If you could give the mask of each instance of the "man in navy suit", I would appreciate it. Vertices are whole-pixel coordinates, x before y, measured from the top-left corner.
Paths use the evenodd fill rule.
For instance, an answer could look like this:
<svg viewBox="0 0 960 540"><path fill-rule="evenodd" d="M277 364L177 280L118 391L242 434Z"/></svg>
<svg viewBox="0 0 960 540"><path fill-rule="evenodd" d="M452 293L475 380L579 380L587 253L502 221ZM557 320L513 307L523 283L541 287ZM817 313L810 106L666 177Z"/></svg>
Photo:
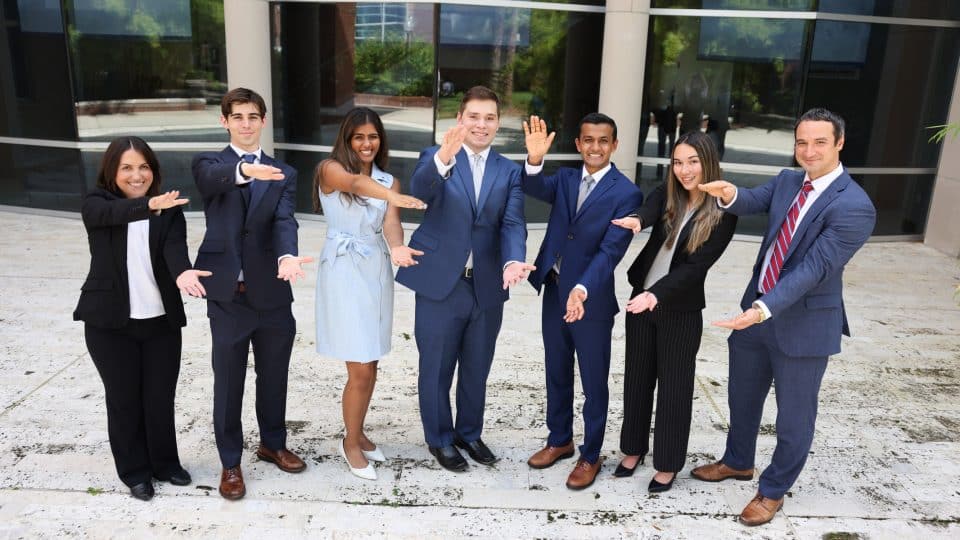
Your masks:
<svg viewBox="0 0 960 540"><path fill-rule="evenodd" d="M526 230L519 167L490 148L499 126L499 99L493 91L479 86L466 91L454 126L446 133L440 146L424 150L412 176L411 194L429 205L422 222L409 241L410 247L424 252L416 265L398 269L396 280L416 292L415 335L419 353L419 375L418 382L420 413L428 449L445 469L457 472L466 470L468 464L456 448L463 448L476 462L490 466L498 460L481 439L486 386L509 286L521 282L534 267L525 263ZM455 369L457 373L456 420L452 415L449 395Z"/></svg>
<svg viewBox="0 0 960 540"><path fill-rule="evenodd" d="M605 430L608 405L608 380L613 321L619 310L614 291L614 270L624 255L632 238L631 232L610 222L641 207L642 192L609 161L617 146L616 122L602 113L590 113L581 120L575 144L583 159L582 168L561 168L553 175L543 175L543 161L556 133L547 134L545 122L536 116L524 123L528 155L523 176L523 192L552 205L547 232L528 281L543 295L542 321L547 393L547 424L549 435L545 446L527 461L532 468L544 468L573 455L574 355L579 365L585 401L583 409L585 442L579 447L580 458L565 483L569 489L580 490L592 484L601 466L600 455Z"/></svg>
<svg viewBox="0 0 960 540"><path fill-rule="evenodd" d="M801 473L813 441L820 385L827 365L828 356L840 352L841 334L850 336L842 296L842 273L846 264L871 235L876 221L875 209L866 193L848 174L838 159L844 143L844 122L837 114L815 107L801 116L795 126L795 157L804 172L785 170L768 182L755 188L740 188L721 180L698 186L719 199L722 208L737 215L768 213L770 218L750 281L741 303L743 313L732 319L713 324L734 330L729 339L729 389L730 424L724 456L719 462L698 467L691 474L698 479L714 482L728 479L749 480L753 479L756 443L764 402L773 383L777 402L777 443L770 465L761 473L757 494L741 513L740 521L748 526L769 522L783 505L783 497Z"/></svg>
<svg viewBox="0 0 960 540"><path fill-rule="evenodd" d="M196 185L202 197L207 229L196 259L214 274L202 280L207 293L212 339L212 361L214 372L214 426L217 445L223 469L219 491L223 497L233 500L244 497L245 487L240 466L243 443L241 411L249 347L253 344L256 376L256 410L261 442L256 452L260 459L274 463L284 472L301 472L306 464L286 447L285 411L288 367L295 333L290 282L304 275L300 265L311 261L310 257L298 257L297 224L295 218L296 170L264 153L259 144L267 110L263 98L249 89L235 88L222 97L220 122L230 135L230 145L220 152L200 153L194 158L192 168Z"/></svg>

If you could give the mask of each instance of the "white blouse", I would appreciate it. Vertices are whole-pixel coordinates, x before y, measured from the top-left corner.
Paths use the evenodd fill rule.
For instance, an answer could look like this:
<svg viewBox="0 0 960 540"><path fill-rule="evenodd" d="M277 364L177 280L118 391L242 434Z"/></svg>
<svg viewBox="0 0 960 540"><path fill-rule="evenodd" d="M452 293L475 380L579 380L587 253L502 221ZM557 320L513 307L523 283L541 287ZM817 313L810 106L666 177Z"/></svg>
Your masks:
<svg viewBox="0 0 960 540"><path fill-rule="evenodd" d="M694 214L694 210L688 210L684 216L679 228L676 231L676 238L669 249L665 240L653 261L644 281L643 287L646 291L654 284L669 273L671 261L678 244L679 234L683 229Z"/></svg>
<svg viewBox="0 0 960 540"><path fill-rule="evenodd" d="M129 318L134 319L146 319L158 317L165 314L161 296L154 274L150 255L149 232L149 218L128 223L127 238L127 265L130 311Z"/></svg>

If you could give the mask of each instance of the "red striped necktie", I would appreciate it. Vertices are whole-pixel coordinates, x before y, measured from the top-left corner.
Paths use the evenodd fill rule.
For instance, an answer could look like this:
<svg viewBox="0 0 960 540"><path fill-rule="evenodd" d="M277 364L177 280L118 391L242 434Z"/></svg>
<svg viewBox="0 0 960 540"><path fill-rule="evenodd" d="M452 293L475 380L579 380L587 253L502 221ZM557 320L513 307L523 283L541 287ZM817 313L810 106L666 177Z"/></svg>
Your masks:
<svg viewBox="0 0 960 540"><path fill-rule="evenodd" d="M805 180L796 200L789 210L778 233L772 254L760 287L760 291L765 294L769 292L777 282L783 266L784 258L788 250L798 223L800 211L806 202L808 195L814 188L810 180Z"/></svg>

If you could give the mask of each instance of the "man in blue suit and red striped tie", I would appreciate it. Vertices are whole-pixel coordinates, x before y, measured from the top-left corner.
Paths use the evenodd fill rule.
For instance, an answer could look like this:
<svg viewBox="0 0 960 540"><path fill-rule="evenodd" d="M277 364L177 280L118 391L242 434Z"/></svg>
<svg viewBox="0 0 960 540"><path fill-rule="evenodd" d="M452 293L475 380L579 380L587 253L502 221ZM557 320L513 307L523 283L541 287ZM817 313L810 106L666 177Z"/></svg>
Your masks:
<svg viewBox="0 0 960 540"><path fill-rule="evenodd" d="M534 267L526 263L524 200L518 166L490 148L500 124L499 98L492 90L479 86L469 89L463 97L455 126L448 130L440 146L427 149L421 155L411 180L411 194L428 204L421 224L411 237L409 247L422 251L416 265L400 268L395 280L415 291L415 336L419 352L419 372L418 385L420 414L429 451L444 468L456 472L467 470L467 463L457 448L464 449L474 461L492 466L498 459L481 439L487 381L502 320L504 302L508 299L507 287L521 282ZM455 420L450 407L450 391L455 370L457 375Z"/></svg>
<svg viewBox="0 0 960 540"><path fill-rule="evenodd" d="M609 117L600 113L590 113L581 120L575 144L583 159L581 168L561 168L553 175L543 175L543 161L556 133L547 134L546 123L535 115L524 126L528 154L523 175L523 192L552 205L547 231L529 281L543 296L542 321L547 393L547 425L549 433L546 445L528 460L529 466L539 469L552 466L556 461L574 456L573 430L574 356L579 366L585 401L583 408L585 442L579 447L580 457L565 485L577 491L592 484L601 466L600 453L604 436L608 406L608 381L613 321L619 307L615 298L614 271L632 240L631 232L612 224L612 220L632 212L641 205L643 197L639 188L609 161L617 146L617 124Z"/></svg>
<svg viewBox="0 0 960 540"><path fill-rule="evenodd" d="M722 208L737 215L768 213L770 218L749 284L741 302L743 312L735 318L713 324L734 330L729 339L729 390L730 424L724 456L719 462L698 467L691 472L696 479L713 482L729 479L749 480L753 479L756 443L764 402L773 383L777 405L777 443L770 465L761 473L757 494L741 513L740 522L753 527L770 521L783 504L783 497L798 478L813 442L819 390L829 356L840 352L841 334L850 336L842 296L842 276L845 265L872 234L876 219L875 208L866 193L849 175L838 159L844 143L844 120L827 109L815 108L801 115L795 126L795 158L804 171L785 170L768 182L755 188L738 188L725 180L701 184L699 188L718 198Z"/></svg>

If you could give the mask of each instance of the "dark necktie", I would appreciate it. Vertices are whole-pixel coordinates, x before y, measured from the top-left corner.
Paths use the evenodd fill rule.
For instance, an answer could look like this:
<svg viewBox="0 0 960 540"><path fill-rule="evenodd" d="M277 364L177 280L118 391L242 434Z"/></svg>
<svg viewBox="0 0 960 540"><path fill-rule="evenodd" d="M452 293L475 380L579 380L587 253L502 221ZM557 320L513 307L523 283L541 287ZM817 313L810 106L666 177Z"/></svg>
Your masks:
<svg viewBox="0 0 960 540"><path fill-rule="evenodd" d="M812 183L808 179L804 183L796 200L789 210L778 233L773 251L768 265L760 286L760 292L766 294L775 286L783 266L784 258L788 250L798 223L800 211L803 207L807 199L808 193L814 189Z"/></svg>
<svg viewBox="0 0 960 540"><path fill-rule="evenodd" d="M250 207L253 208L255 207L266 190L266 182L261 180L253 179L250 183ZM255 165L257 157L255 154L247 153L240 157L246 163Z"/></svg>

